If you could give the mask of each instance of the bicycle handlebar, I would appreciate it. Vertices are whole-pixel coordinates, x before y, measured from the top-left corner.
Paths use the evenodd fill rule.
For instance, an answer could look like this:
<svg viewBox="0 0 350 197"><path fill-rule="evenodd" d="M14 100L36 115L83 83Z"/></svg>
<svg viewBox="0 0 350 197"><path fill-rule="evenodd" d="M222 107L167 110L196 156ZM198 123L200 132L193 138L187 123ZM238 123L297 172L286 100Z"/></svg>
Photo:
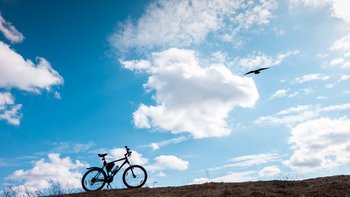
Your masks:
<svg viewBox="0 0 350 197"><path fill-rule="evenodd" d="M127 154L126 152L125 157L126 155L130 156L132 152L131 150L130 152L130 147L129 149L126 145L125 147Z"/></svg>

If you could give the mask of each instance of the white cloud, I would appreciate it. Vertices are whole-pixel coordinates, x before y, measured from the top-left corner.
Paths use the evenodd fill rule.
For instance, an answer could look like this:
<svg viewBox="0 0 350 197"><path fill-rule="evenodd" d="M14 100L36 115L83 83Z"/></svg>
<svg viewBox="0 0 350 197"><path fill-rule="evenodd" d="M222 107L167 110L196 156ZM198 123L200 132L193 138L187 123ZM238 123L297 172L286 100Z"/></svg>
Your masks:
<svg viewBox="0 0 350 197"><path fill-rule="evenodd" d="M211 179L205 178L197 178L192 181L193 184L199 184L211 182L239 182L252 181L257 179L252 175L256 175L256 171L244 171L242 172L232 172L226 175Z"/></svg>
<svg viewBox="0 0 350 197"><path fill-rule="evenodd" d="M19 125L21 116L20 112L19 112L22 106L21 104L15 104L14 98L13 97L11 93L7 92L0 92L0 120L5 120L10 124L15 125Z"/></svg>
<svg viewBox="0 0 350 197"><path fill-rule="evenodd" d="M291 107L285 110L283 110L277 113L272 115L259 117L258 119L254 121L256 124L269 125L285 125L290 126L304 121L315 117L319 114L318 113L313 111L312 106L306 105L300 105L295 107Z"/></svg>
<svg viewBox="0 0 350 197"><path fill-rule="evenodd" d="M304 4L308 6L323 6L327 4L327 3L331 1L332 0L289 0L291 4L295 6L295 5L300 4Z"/></svg>
<svg viewBox="0 0 350 197"><path fill-rule="evenodd" d="M59 85L63 83L63 78L52 68L50 64L46 59L42 58L37 58L39 64L35 65L31 60L25 60L21 55L17 53L13 50L6 44L0 41L0 87L7 88L17 88L21 90L29 91L34 92L40 92L41 89L45 89L49 90L51 86L55 85Z"/></svg>
<svg viewBox="0 0 350 197"><path fill-rule="evenodd" d="M142 155L142 154L132 149L132 153L129 159L132 165L140 165L144 166L147 171L154 172L158 172L164 174L164 171L171 170L175 170L182 171L187 170L189 163L189 162L177 157L173 155L162 155L155 157L150 163L150 160ZM123 157L126 152L125 148L114 148L106 152L108 153L107 158L108 161L110 161L118 159Z"/></svg>
<svg viewBox="0 0 350 197"><path fill-rule="evenodd" d="M330 84L326 84L326 86L325 87L329 89L335 87L336 84L334 83Z"/></svg>
<svg viewBox="0 0 350 197"><path fill-rule="evenodd" d="M319 110L322 112L338 111L340 111L349 110L350 108L350 103L345 103L343 104L333 105L325 107Z"/></svg>
<svg viewBox="0 0 350 197"><path fill-rule="evenodd" d="M336 40L333 42L331 47L330 48L331 51L335 51L343 53L342 57L336 57L330 61L330 65L333 66L337 66L343 68L350 68L350 62L349 58L350 50L350 34Z"/></svg>
<svg viewBox="0 0 350 197"><path fill-rule="evenodd" d="M133 150L132 149L132 153L130 157L129 158L132 164L139 165L145 165L148 161L148 159L144 157L143 156L143 155ZM126 152L125 148L114 148L109 151L108 156L109 158L115 160L124 157L124 155Z"/></svg>
<svg viewBox="0 0 350 197"><path fill-rule="evenodd" d="M159 177L166 177L167 175L161 171L156 175Z"/></svg>
<svg viewBox="0 0 350 197"><path fill-rule="evenodd" d="M255 171L246 171L244 172L234 172L224 176L219 177L212 179L212 182L242 182L255 180L257 178L253 178L253 175L257 172Z"/></svg>
<svg viewBox="0 0 350 197"><path fill-rule="evenodd" d="M77 143L61 142L57 142L52 144L56 147L53 150L53 152L57 152L62 153L60 152L69 153L78 153L85 152L89 150L95 145L93 142L85 143Z"/></svg>
<svg viewBox="0 0 350 197"><path fill-rule="evenodd" d="M252 78L242 77L232 74L231 71L222 65L219 66L203 65L194 51L172 48L158 53L153 53L149 61L151 66L146 71L150 76L147 82L144 86L147 90L155 90L154 98L156 105L152 106L140 105L133 115L135 126L139 128L149 128L153 127L169 131L176 134L186 132L191 134L194 138L217 137L228 135L231 131L226 121L229 113L236 107L253 107L259 96L254 82ZM123 61L124 64L128 61Z"/></svg>
<svg viewBox="0 0 350 197"><path fill-rule="evenodd" d="M246 167L256 165L264 164L269 162L276 161L279 157L277 153L265 153L261 154L245 155L244 156L236 157L230 160L230 161L234 163L230 164L237 167Z"/></svg>
<svg viewBox="0 0 350 197"><path fill-rule="evenodd" d="M171 144L177 144L188 140L190 138L185 136L179 136L181 137L174 138L167 140L163 140L165 141L151 143L151 144L147 146L152 148L152 150L157 150L161 147L170 145Z"/></svg>
<svg viewBox="0 0 350 197"><path fill-rule="evenodd" d="M26 170L17 170L7 178L11 180L15 180L23 182L23 185L20 186L20 188L25 188L32 192L35 191L44 189L50 187L50 181L57 181L64 188L81 188L81 176L79 169L87 166L78 160L74 162L68 157L61 158L59 154L48 154L48 161L45 161L45 158L35 162L33 168Z"/></svg>
<svg viewBox="0 0 350 197"><path fill-rule="evenodd" d="M287 166L299 172L309 172L327 168L332 168L350 163L350 119L345 117L337 119L322 118L310 120L303 123L299 124L292 128L289 140L291 147L294 151L290 159L282 162Z"/></svg>
<svg viewBox="0 0 350 197"><path fill-rule="evenodd" d="M330 63L332 66L340 65L341 64L345 62L345 59L343 58L334 58L336 59L332 59Z"/></svg>
<svg viewBox="0 0 350 197"><path fill-rule="evenodd" d="M289 51L285 53L280 53L274 58L267 55L263 53L259 52L257 54L249 55L243 58L236 58L236 62L241 66L248 69L258 68L265 67L269 67L278 65L282 63L286 58L299 54L299 51L297 50L292 50L294 51Z"/></svg>
<svg viewBox="0 0 350 197"><path fill-rule="evenodd" d="M350 79L350 75L341 75L340 77L340 81L342 81Z"/></svg>
<svg viewBox="0 0 350 197"><path fill-rule="evenodd" d="M292 90L289 88L287 89L279 89L274 92L270 97L269 100L273 100L273 99L285 97L289 98L293 98L301 95L302 94L306 96L311 94L314 93L314 89L310 88L304 88L296 90Z"/></svg>
<svg viewBox="0 0 350 197"><path fill-rule="evenodd" d="M295 83L301 84L307 82L320 80L324 81L330 79L330 77L326 75L323 75L319 73L310 73L312 74L307 74L300 77L295 78Z"/></svg>
<svg viewBox="0 0 350 197"><path fill-rule="evenodd" d="M330 46L330 50L334 51L341 50L346 51L350 51L350 34L349 34L345 36L341 38L340 38L333 42L331 48Z"/></svg>
<svg viewBox="0 0 350 197"><path fill-rule="evenodd" d="M276 6L276 2L272 0L268 1L264 0L258 2L255 6L253 2L248 2L245 4L240 1L241 3L240 7L241 9L247 7L247 10L244 12L240 12L234 19L239 21L239 26L240 26L247 29L249 28L256 23L257 24L268 24L273 16L271 12Z"/></svg>
<svg viewBox="0 0 350 197"><path fill-rule="evenodd" d="M324 96L317 96L316 99L321 100L325 100L329 98L325 96Z"/></svg>
<svg viewBox="0 0 350 197"><path fill-rule="evenodd" d="M296 97L300 94L299 91L295 91L291 93L288 95L288 98L292 98Z"/></svg>
<svg viewBox="0 0 350 197"><path fill-rule="evenodd" d="M289 91L289 89L280 89L278 90L274 93L273 93L269 99L270 100L277 98L279 98L287 96L287 95Z"/></svg>
<svg viewBox="0 0 350 197"><path fill-rule="evenodd" d="M37 57L38 64L33 63L31 60L26 60L8 45L1 41L0 42L0 88L9 89L16 88L22 90L36 93L40 93L42 89L50 90L52 86L63 84L63 79L58 72L53 69L48 61L41 57ZM15 105L11 96L12 104L7 103L3 104L2 109L0 107L0 120L6 120L9 124L18 125L20 124L20 119L21 115L19 111L22 105L20 104ZM7 39L14 43L18 43L23 41L24 37L14 26L3 18L0 12L0 32L2 32ZM55 97L58 99L62 98L59 93L55 91Z"/></svg>
<svg viewBox="0 0 350 197"><path fill-rule="evenodd" d="M345 0L332 0L332 8L333 16L344 20L345 21L349 23L350 21L350 15L349 11L350 7L350 2Z"/></svg>
<svg viewBox="0 0 350 197"><path fill-rule="evenodd" d="M121 61L121 63L123 67L124 68L129 70L136 71L146 70L150 68L150 66L151 66L149 61L143 60L138 61L134 60L130 60L128 61Z"/></svg>
<svg viewBox="0 0 350 197"><path fill-rule="evenodd" d="M256 166L258 165L265 164L279 160L279 155L276 153L261 153L263 154L259 154L245 155L233 158L228 161L230 162L226 164L221 166L208 169L210 171L214 171L231 168L244 167Z"/></svg>
<svg viewBox="0 0 350 197"><path fill-rule="evenodd" d="M208 178L199 177L201 178L196 178L191 182L194 184L201 184L210 182L210 179Z"/></svg>
<svg viewBox="0 0 350 197"><path fill-rule="evenodd" d="M254 25L268 24L272 16L271 12L276 6L274 0L269 1L263 0L253 1L225 0L188 0L174 1L170 0L162 1L158 0L149 5L142 16L134 24L130 19L123 24L120 24L118 29L111 38L111 44L119 50L123 50L133 48L142 48L184 46L188 46L192 44L197 44L203 41L211 33L216 33L219 37L226 38L226 40L231 40L235 33L240 30L249 28Z"/></svg>
<svg viewBox="0 0 350 197"><path fill-rule="evenodd" d="M269 166L265 167L258 172L259 176L262 177L268 177L276 175L280 173L281 172L279 168L280 167L274 166Z"/></svg>
<svg viewBox="0 0 350 197"><path fill-rule="evenodd" d="M343 20L346 22L350 22L350 11L349 13L350 6L350 2L346 0L288 0L294 5L302 3L308 6L327 6L330 8L332 16Z"/></svg>
<svg viewBox="0 0 350 197"><path fill-rule="evenodd" d="M291 127L295 125L321 116L323 113L328 112L334 112L334 111L338 112L348 110L350 109L350 103L345 103L343 104L333 105L329 106L309 105L299 105L295 107L291 107L274 114L268 116L264 116L260 117L254 121L256 124L269 125L285 125L289 127Z"/></svg>
<svg viewBox="0 0 350 197"><path fill-rule="evenodd" d="M17 43L22 42L24 38L23 34L16 29L11 23L6 21L2 16L0 12L0 30L7 39L13 43Z"/></svg>
<svg viewBox="0 0 350 197"><path fill-rule="evenodd" d="M170 170L174 170L183 171L188 169L189 162L177 157L173 155L160 155L154 159L155 161L155 163L146 167L147 170L154 171Z"/></svg>

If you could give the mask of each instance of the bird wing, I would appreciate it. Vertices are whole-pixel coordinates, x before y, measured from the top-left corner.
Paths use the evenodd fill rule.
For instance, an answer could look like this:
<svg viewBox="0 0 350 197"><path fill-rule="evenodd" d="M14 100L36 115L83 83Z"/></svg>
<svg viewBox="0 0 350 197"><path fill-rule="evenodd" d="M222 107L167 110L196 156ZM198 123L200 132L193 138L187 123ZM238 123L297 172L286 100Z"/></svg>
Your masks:
<svg viewBox="0 0 350 197"><path fill-rule="evenodd" d="M264 68L257 69L256 71L260 71L264 70L269 69L268 67L264 67Z"/></svg>
<svg viewBox="0 0 350 197"><path fill-rule="evenodd" d="M246 75L256 72L254 71L250 71L244 74L245 75Z"/></svg>

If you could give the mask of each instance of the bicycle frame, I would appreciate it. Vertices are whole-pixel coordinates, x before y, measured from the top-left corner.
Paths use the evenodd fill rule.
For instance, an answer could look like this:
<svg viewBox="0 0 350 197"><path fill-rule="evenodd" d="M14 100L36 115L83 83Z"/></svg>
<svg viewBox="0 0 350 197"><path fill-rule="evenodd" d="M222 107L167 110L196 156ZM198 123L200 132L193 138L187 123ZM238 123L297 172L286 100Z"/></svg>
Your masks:
<svg viewBox="0 0 350 197"><path fill-rule="evenodd" d="M109 172L106 170L108 176L110 176L114 177L122 168L125 164L129 164L130 166L130 163L126 155L125 154L124 158L122 158L112 161L114 163L121 161L125 160L124 161L119 167L118 165L111 169L111 171ZM106 166L107 162L102 168L102 169L106 168Z"/></svg>

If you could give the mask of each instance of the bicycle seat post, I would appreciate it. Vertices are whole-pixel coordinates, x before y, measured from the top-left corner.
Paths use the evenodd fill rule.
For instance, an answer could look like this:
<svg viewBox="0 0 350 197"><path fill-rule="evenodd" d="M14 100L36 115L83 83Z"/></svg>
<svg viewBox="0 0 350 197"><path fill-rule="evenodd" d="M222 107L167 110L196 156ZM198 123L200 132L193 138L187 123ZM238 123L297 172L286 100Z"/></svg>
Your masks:
<svg viewBox="0 0 350 197"><path fill-rule="evenodd" d="M103 164L106 165L107 161L106 163L105 157L102 157Z"/></svg>

